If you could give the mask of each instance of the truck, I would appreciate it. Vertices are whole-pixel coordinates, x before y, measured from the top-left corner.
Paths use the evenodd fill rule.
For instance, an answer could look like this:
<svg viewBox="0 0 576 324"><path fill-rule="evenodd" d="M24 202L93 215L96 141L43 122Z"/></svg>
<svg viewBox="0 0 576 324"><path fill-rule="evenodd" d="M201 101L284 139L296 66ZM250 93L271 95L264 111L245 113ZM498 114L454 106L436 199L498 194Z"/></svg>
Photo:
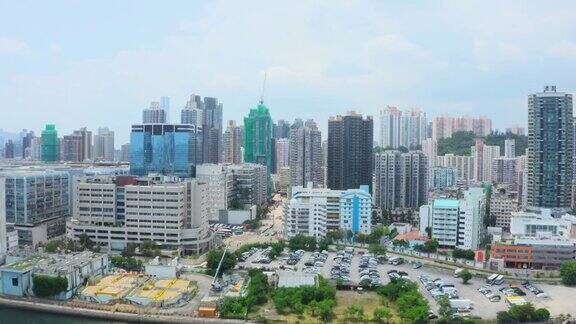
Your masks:
<svg viewBox="0 0 576 324"><path fill-rule="evenodd" d="M459 311L468 311L472 309L473 309L473 304L470 300L466 299L449 299L450 307Z"/></svg>

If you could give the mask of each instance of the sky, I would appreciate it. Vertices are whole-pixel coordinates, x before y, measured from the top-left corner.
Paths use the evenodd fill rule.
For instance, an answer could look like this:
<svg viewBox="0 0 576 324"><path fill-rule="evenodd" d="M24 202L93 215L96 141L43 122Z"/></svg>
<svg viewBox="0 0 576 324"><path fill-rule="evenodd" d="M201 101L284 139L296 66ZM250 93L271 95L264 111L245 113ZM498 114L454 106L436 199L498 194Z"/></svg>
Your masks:
<svg viewBox="0 0 576 324"><path fill-rule="evenodd" d="M274 119L314 118L325 133L328 117L353 110L376 117L380 108L390 105L403 109L420 108L430 117L442 114L475 116L482 115L493 119L493 127L525 126L527 118L527 94L542 91L544 85L550 84L572 94L576 89L576 1L218 1L16 1L0 0L0 129L13 132L26 128L39 132L48 123L54 123L62 136L84 126L94 130L106 126L115 131L117 147L129 141L130 125L141 122L141 111L161 96L170 96L172 121L176 122L190 94L217 97L224 104L224 118L240 121L260 99L264 72L267 76L264 99Z"/></svg>

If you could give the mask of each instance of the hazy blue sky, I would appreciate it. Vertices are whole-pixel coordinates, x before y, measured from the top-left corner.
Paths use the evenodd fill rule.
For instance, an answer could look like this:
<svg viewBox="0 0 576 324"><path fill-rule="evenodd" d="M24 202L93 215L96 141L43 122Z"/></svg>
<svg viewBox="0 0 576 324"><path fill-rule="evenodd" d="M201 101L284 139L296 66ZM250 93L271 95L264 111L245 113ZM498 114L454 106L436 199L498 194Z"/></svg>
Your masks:
<svg viewBox="0 0 576 324"><path fill-rule="evenodd" d="M551 83L568 92L576 91L576 2L540 1L425 1L110 1L0 1L0 128L11 131L29 128L38 131L47 123L55 123L62 135L82 126L93 128L106 125L116 131L117 145L128 141L130 124L140 122L142 109L162 95L170 96L172 103L172 116L176 117L191 93L218 97L224 103L225 119L241 119L259 99L263 71L269 71L265 99L274 119L314 118L325 131L328 117L352 109L376 116L379 108L390 105L406 108L419 107L432 116L443 113L489 116L498 128L526 124L526 96Z"/></svg>

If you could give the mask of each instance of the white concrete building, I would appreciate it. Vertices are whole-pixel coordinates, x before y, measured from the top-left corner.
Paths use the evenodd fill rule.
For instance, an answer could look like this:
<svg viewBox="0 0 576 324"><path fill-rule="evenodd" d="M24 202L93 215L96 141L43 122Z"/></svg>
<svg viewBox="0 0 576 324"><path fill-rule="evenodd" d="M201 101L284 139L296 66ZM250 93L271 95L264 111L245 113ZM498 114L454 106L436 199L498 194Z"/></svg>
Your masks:
<svg viewBox="0 0 576 324"><path fill-rule="evenodd" d="M103 176L77 178L73 216L67 223L67 234L69 238L79 239L80 235L85 234L108 251L121 250L129 243L141 243L146 240L151 240L164 249L196 254L206 251L214 245L214 237L208 228L208 209L206 205L208 192L207 184L194 180L180 182L156 178L139 178L131 176Z"/></svg>
<svg viewBox="0 0 576 324"><path fill-rule="evenodd" d="M514 158L516 157L515 152L515 139L505 139L505 150L504 157L509 158Z"/></svg>
<svg viewBox="0 0 576 324"><path fill-rule="evenodd" d="M219 164L201 164L196 167L196 178L198 181L206 183L208 190L207 197L208 219L214 221L219 221L219 210L227 210L233 195L234 189L234 183L232 173L227 170L226 166Z"/></svg>
<svg viewBox="0 0 576 324"><path fill-rule="evenodd" d="M274 160L275 165L274 169L275 173L278 173L278 170L283 167L288 167L290 164L290 143L289 139L285 138L275 139L275 162Z"/></svg>
<svg viewBox="0 0 576 324"><path fill-rule="evenodd" d="M457 170L458 180L465 180L469 182L473 181L474 177L474 160L472 156L457 156L453 154L445 154L447 155L437 157L437 161L436 166L445 167L452 167Z"/></svg>
<svg viewBox="0 0 576 324"><path fill-rule="evenodd" d="M519 211L518 210L518 197L516 194L509 192L495 192L491 194L490 203L490 210L491 218L495 219L495 223L496 227L508 229L510 225L512 213Z"/></svg>
<svg viewBox="0 0 576 324"><path fill-rule="evenodd" d="M433 167L437 165L438 162L437 157L438 157L437 152L437 142L429 138L422 141L422 151L428 158L429 167Z"/></svg>
<svg viewBox="0 0 576 324"><path fill-rule="evenodd" d="M295 186L291 188L291 197L296 199L299 201L305 201L319 198L326 201L326 230L329 231L340 230L340 198L342 191L323 188L314 188L310 182L306 187L300 186ZM284 219L286 223L286 213ZM286 207L284 211L286 212Z"/></svg>
<svg viewBox="0 0 576 324"><path fill-rule="evenodd" d="M465 249L477 249L480 245L484 229L484 219L485 213L486 195L483 188L471 188L464 193L464 198L460 200L454 199L436 199L431 202L433 204L421 206L420 211L420 231L421 235L427 235L427 229L431 230L432 238L438 240L440 246Z"/></svg>
<svg viewBox="0 0 576 324"><path fill-rule="evenodd" d="M351 230L354 233L370 234L372 225L372 198L369 192L368 186L360 186L360 189L351 189L344 191L340 197L340 228L345 231Z"/></svg>
<svg viewBox="0 0 576 324"><path fill-rule="evenodd" d="M450 167L433 167L429 169L428 182L428 189L442 189L456 186L458 178L458 172L456 168Z"/></svg>
<svg viewBox="0 0 576 324"><path fill-rule="evenodd" d="M318 238L324 238L327 232L326 224L327 218L327 201L326 197L321 197L317 196L309 199L293 198L285 205L284 215L285 223L285 229L287 237L290 238L298 234L301 234Z"/></svg>
<svg viewBox="0 0 576 324"><path fill-rule="evenodd" d="M493 181L493 161L500 157L500 146L492 146L486 145L482 139L477 139L475 145L471 147L471 155L474 161L474 176L473 178L475 182Z"/></svg>

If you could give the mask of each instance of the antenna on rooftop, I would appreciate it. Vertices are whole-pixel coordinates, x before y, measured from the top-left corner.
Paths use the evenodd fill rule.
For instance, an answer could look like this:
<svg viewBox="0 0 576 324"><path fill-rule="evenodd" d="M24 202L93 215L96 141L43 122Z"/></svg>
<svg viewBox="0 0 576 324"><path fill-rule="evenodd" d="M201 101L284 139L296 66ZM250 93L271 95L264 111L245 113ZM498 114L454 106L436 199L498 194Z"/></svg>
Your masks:
<svg viewBox="0 0 576 324"><path fill-rule="evenodd" d="M263 100L265 92L265 88L267 77L267 72L265 71L263 82L261 95L260 98L260 104L263 104L264 100Z"/></svg>

